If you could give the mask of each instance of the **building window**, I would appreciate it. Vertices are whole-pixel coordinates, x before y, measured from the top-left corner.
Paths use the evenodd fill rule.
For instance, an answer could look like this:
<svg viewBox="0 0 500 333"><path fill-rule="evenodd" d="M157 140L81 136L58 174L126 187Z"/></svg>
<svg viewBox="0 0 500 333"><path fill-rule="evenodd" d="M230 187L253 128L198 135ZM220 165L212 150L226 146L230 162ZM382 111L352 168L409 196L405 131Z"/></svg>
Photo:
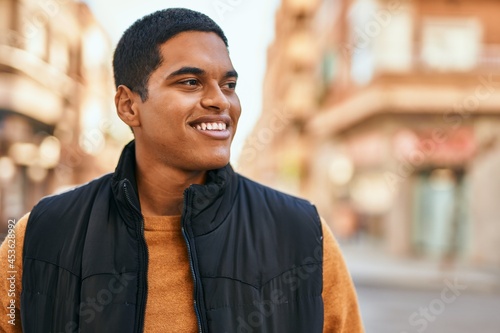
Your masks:
<svg viewBox="0 0 500 333"><path fill-rule="evenodd" d="M418 176L415 189L415 204L414 208L413 239L414 247L417 253L436 259L454 259L468 254L468 217L467 204L465 196L466 186L463 170L455 170L442 168L423 172Z"/></svg>
<svg viewBox="0 0 500 333"><path fill-rule="evenodd" d="M423 20L422 33L421 58L425 67L440 71L469 71L473 69L477 66L478 61L481 50L482 32L482 27L480 22L476 19L472 18L468 19L456 18L426 18Z"/></svg>
<svg viewBox="0 0 500 333"><path fill-rule="evenodd" d="M322 77L324 84L325 88L329 87L332 82L334 81L337 74L337 69L338 61L337 59L338 55L332 51L327 51L324 55L322 62Z"/></svg>
<svg viewBox="0 0 500 333"><path fill-rule="evenodd" d="M363 85L367 84L372 80L374 73L374 56L373 52L374 42L374 38L379 35L380 31L378 31L379 27L373 20L372 14L376 12L377 8L376 2L372 0L356 0L352 6L349 13L350 37L350 41L345 52L350 55L351 61L351 77L354 82L359 85Z"/></svg>
<svg viewBox="0 0 500 333"><path fill-rule="evenodd" d="M393 72L406 72L411 70L413 62L413 36L414 32L413 11L413 6L409 4L401 4L396 11L391 11L390 8L384 9L379 9L374 13L372 24L376 26L378 23L380 34L376 36L374 48L376 67L376 71Z"/></svg>

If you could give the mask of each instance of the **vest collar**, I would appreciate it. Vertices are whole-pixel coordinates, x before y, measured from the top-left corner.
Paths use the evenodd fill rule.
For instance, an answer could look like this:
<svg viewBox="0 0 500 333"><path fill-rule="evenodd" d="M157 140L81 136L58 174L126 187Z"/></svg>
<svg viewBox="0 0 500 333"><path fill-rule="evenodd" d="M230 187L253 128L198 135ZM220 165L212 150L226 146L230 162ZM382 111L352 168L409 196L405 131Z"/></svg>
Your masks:
<svg viewBox="0 0 500 333"><path fill-rule="evenodd" d="M191 223L194 234L202 234L210 231L217 227L227 216L230 210L232 201L237 192L237 182L235 179L237 175L229 164L222 168L208 171L207 174L206 183L202 185L194 184L184 191L185 203L189 201L189 205L185 207L183 212ZM136 177L135 143L134 139L124 147L118 163L112 178L112 189L115 197L120 204L132 204L140 213L140 202L138 197L138 193ZM127 194L124 190L124 186L127 187Z"/></svg>

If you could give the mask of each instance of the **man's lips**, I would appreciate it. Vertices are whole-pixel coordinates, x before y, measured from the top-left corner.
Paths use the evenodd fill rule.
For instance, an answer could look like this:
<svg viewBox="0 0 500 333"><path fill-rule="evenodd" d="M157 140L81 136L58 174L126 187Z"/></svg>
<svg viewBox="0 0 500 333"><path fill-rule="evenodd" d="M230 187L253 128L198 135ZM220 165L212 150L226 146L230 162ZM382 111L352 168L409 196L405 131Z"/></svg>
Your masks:
<svg viewBox="0 0 500 333"><path fill-rule="evenodd" d="M208 115L206 116L202 116L189 123L190 126L198 132L212 138L222 140L230 138L231 134L228 129L231 123L231 117L224 115Z"/></svg>

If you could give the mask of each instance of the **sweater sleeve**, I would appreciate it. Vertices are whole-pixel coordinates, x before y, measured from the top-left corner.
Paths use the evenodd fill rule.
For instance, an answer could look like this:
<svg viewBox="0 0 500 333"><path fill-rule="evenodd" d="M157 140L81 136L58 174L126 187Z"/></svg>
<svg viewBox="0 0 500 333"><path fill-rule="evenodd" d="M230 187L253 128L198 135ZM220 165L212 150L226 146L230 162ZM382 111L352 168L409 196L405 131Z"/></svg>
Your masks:
<svg viewBox="0 0 500 333"><path fill-rule="evenodd" d="M22 281L22 257L24 238L29 214L23 216L13 227L15 220L9 220L9 231L0 248L0 301L1 305L0 314L0 332L13 333L22 333L20 310L20 305Z"/></svg>
<svg viewBox="0 0 500 333"><path fill-rule="evenodd" d="M360 333L364 332L357 300L355 289L338 244L326 222L322 218L323 242L323 290L322 294L324 303L324 333Z"/></svg>

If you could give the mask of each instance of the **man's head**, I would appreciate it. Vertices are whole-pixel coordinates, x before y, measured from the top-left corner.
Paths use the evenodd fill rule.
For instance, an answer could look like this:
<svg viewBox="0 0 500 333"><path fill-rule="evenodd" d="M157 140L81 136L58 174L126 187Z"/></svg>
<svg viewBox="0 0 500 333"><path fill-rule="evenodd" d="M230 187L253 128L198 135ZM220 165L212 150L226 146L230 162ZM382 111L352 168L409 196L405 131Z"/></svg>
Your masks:
<svg viewBox="0 0 500 333"><path fill-rule="evenodd" d="M209 18L203 14L184 9L170 9L151 14L133 24L124 34L115 52L114 62L117 91L115 98L118 116L133 129L136 140L136 146L142 162L152 166L157 164L187 171L199 171L220 168L229 162L230 145L235 133L241 109L238 97L235 91L237 74L232 65L227 48L227 41L221 29Z"/></svg>
<svg viewBox="0 0 500 333"><path fill-rule="evenodd" d="M228 43L226 36L220 27L210 18L204 14L184 8L172 8L155 12L144 17L138 20L125 31L117 45L113 59L113 64L115 83L116 87L123 85L129 88L140 95L144 102L148 97L147 84L149 78L151 74L162 62L159 46L180 33L187 31L213 32L221 38L227 47Z"/></svg>

